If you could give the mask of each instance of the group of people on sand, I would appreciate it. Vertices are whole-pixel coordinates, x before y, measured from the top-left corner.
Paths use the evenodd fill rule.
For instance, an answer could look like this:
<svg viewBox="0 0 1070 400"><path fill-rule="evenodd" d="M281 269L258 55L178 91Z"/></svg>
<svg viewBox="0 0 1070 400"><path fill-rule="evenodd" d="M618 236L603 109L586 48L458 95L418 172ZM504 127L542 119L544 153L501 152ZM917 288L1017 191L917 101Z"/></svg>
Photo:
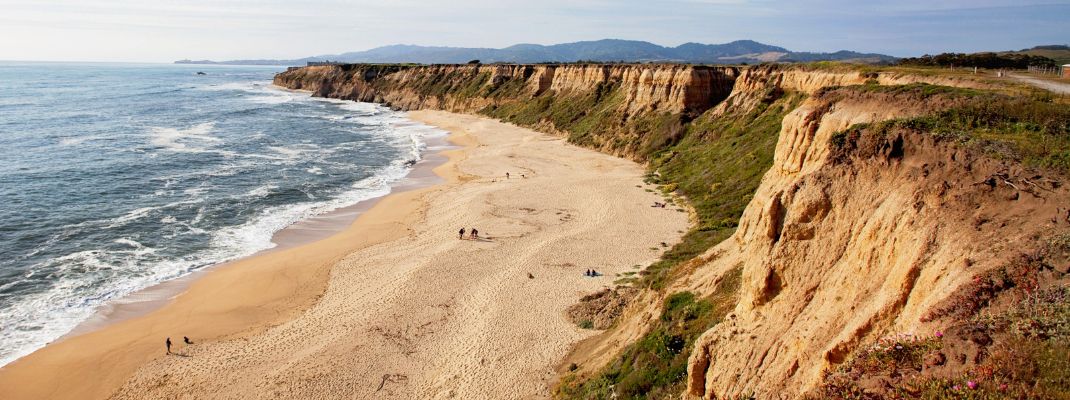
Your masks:
<svg viewBox="0 0 1070 400"><path fill-rule="evenodd" d="M595 270L591 269L587 269L586 273L585 271L585 276L590 277L596 277L602 275Z"/></svg>
<svg viewBox="0 0 1070 400"><path fill-rule="evenodd" d="M171 354L172 354L171 348L172 346L172 342L170 337L167 337L165 342L166 348L166 354L170 355ZM188 345L194 344L193 343L187 336L183 336L184 343Z"/></svg>
<svg viewBox="0 0 1070 400"><path fill-rule="evenodd" d="M478 239L479 237L479 233L477 229L473 227L470 232L470 239ZM466 232L466 229L462 227L459 231L459 239L464 239L464 236Z"/></svg>
<svg viewBox="0 0 1070 400"><path fill-rule="evenodd" d="M505 175L507 179L510 179L511 177L510 173L508 172L506 172ZM526 175L525 174L521 174L521 177L525 179L526 179Z"/></svg>
<svg viewBox="0 0 1070 400"><path fill-rule="evenodd" d="M664 208L666 207L666 203L662 202L659 202L655 201L653 205L650 207L660 208Z"/></svg>

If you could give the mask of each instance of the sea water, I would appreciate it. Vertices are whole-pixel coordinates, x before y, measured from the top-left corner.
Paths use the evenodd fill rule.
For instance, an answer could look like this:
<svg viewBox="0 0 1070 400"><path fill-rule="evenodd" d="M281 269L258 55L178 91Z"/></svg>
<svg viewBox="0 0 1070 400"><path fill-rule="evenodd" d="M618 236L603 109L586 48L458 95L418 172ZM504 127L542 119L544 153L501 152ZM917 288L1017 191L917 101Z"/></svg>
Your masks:
<svg viewBox="0 0 1070 400"><path fill-rule="evenodd" d="M389 193L389 184L403 177L420 156L426 139L443 132L406 120L401 114L377 105L315 98L273 87L271 81L279 67L260 67L0 62L0 365L6 364L64 335L108 301L203 268L272 248L272 234L302 219Z"/></svg>

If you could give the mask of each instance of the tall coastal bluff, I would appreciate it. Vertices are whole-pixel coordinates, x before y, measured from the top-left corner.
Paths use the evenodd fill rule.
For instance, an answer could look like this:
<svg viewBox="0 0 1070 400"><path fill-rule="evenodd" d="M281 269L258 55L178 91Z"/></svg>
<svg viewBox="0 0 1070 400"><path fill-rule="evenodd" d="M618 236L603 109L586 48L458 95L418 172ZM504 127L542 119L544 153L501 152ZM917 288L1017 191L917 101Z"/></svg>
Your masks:
<svg viewBox="0 0 1070 400"><path fill-rule="evenodd" d="M686 123L692 119L751 111L763 101L778 98L786 91L808 94L826 87L861 84L875 80L883 85L900 85L920 82L956 86L981 86L974 81L900 74L868 74L855 71L811 71L765 66L751 68L665 64L412 65L375 64L344 64L292 68L275 76L274 84L281 87L312 92L312 96L378 103L400 110L432 109L486 115L543 131L567 136L570 142L644 162L653 154L668 149L686 134Z"/></svg>
<svg viewBox="0 0 1070 400"><path fill-rule="evenodd" d="M512 100L508 96L531 97L551 91L557 94L586 93L610 85L618 85L625 96L623 106L629 114L657 111L677 113L700 113L718 103L731 92L738 69L730 67L707 67L683 65L666 65L653 68L636 65L455 65L405 66L352 64L336 66L312 66L289 71L276 76L275 84L288 88L311 90L317 96L379 103L405 110L431 108L460 112L474 112L502 101Z"/></svg>
<svg viewBox="0 0 1070 400"><path fill-rule="evenodd" d="M485 115L566 137L570 142L648 163L653 174L680 183L679 193L694 201L691 212L697 231L723 229L725 239L667 273L664 284L644 288L611 328L587 342L570 359L580 376L593 376L658 323L666 296L683 291L711 297L733 275L739 282L733 304L723 318L689 344L686 381L679 389L686 398L798 398L813 392L831 372L863 348L890 334L932 332L942 326L934 314L980 274L1001 268L1039 238L1068 229L1061 216L1070 200L1067 188L1013 161L1001 160L941 138L906 128L873 133L851 127L921 116L960 105L960 97L931 93L930 86L988 90L988 82L959 77L802 66L715 67L678 65L343 65L296 68L276 75L276 86L310 91L316 96L374 102L405 110L428 108ZM767 118L775 120L768 136L746 137L752 146L725 132L746 130ZM752 165L759 173L716 182L716 172L729 166ZM732 201L741 202L735 214L714 213ZM703 158L703 151L723 158Z"/></svg>
<svg viewBox="0 0 1070 400"><path fill-rule="evenodd" d="M597 120L586 129L592 134L583 144L617 155L638 158L637 138L644 134L643 125L655 116L695 116L718 104L731 93L739 70L731 67L711 67L676 65L650 67L638 65L439 65L425 66L352 64L335 66L315 66L293 69L277 75L274 81L280 87L311 91L314 96L379 103L400 110L434 109L465 113L476 113L498 117L549 132L563 134L576 133L567 123L598 113ZM528 121L524 118L548 111L553 115L536 121ZM630 141L621 141L620 137L631 137Z"/></svg>
<svg viewBox="0 0 1070 400"><path fill-rule="evenodd" d="M1032 243L1068 228L1063 218L1070 194L1058 184L1022 191L1025 182L1041 176L1015 162L994 160L960 146L906 130L858 137L851 151L838 147L833 136L853 125L923 114L943 104L910 96L882 95L840 95L834 91L809 99L784 118L773 162L744 212L734 236L709 251L691 274L676 281L673 289L709 293L730 269L743 268L738 303L725 320L699 337L689 359L687 393L697 398L719 398L749 395L766 398L803 393L822 383L826 373L847 361L856 350L892 334L926 337L948 326L931 318L952 295L985 272L997 270L1027 253Z"/></svg>

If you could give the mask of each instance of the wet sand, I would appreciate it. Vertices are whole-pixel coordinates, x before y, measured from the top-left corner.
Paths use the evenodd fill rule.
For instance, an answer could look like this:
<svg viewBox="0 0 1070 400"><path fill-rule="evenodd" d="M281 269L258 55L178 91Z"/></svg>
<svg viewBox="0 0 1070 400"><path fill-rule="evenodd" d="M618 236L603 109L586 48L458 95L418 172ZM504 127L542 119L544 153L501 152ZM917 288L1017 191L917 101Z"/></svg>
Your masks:
<svg viewBox="0 0 1070 400"><path fill-rule="evenodd" d="M224 267L247 257L238 260L217 265L202 269L176 279L168 280L107 303L97 309L95 313L58 340L63 340L97 330L109 325L147 314L167 304L176 296L187 290L190 284L216 268ZM257 257L273 252L286 250L327 238L349 228L358 217L376 205L385 196L379 196L345 207L299 221L275 233L271 240L276 246L256 253L248 257ZM428 139L426 149L421 159L404 178L391 184L390 194L426 188L446 181L435 173L433 169L446 163L449 159L443 152L458 148L450 144L446 137L433 137Z"/></svg>
<svg viewBox="0 0 1070 400"><path fill-rule="evenodd" d="M567 322L562 311L584 294L613 285L614 275L655 260L661 252L660 242L674 243L688 224L686 214L648 206L660 197L641 187L642 167L631 162L572 146L536 132L472 116L423 111L410 114L415 119L450 130L452 141L466 147L446 153L451 160L434 170L446 183L387 196L361 215L348 229L324 239L250 258L207 272L174 300L155 311L58 342L0 369L0 390L6 398L412 398L527 398L548 396L553 367L574 343L594 333ZM462 226L480 228L482 239L458 240L456 230ZM164 356L163 337L175 340L177 356ZM595 268L606 275L596 278L583 277L586 268ZM180 343L182 335L195 339L192 347Z"/></svg>

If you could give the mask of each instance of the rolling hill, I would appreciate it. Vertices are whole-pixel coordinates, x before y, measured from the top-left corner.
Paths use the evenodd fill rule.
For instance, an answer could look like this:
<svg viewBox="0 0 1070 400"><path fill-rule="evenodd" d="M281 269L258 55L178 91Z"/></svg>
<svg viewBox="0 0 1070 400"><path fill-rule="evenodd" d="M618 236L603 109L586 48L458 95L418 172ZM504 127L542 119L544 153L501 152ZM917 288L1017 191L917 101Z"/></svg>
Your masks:
<svg viewBox="0 0 1070 400"><path fill-rule="evenodd" d="M787 49L750 40L742 40L721 44L686 43L675 47L667 47L643 41L605 39L594 41L584 41L551 45L519 44L499 49L489 48L440 47L408 45L390 45L363 51L318 56L289 60L275 60L271 59L218 61L204 60L182 60L175 63L189 64L303 65L308 62L323 61L334 61L356 63L391 63L454 64L465 63L471 60L479 60L484 63L525 63L593 61L600 62L659 62L725 64L754 63L776 61L813 61L832 60L871 63L890 63L896 59L891 56L842 50L834 53L793 52Z"/></svg>
<svg viewBox="0 0 1070 400"><path fill-rule="evenodd" d="M1016 51L1004 52L1007 53L1025 54L1029 55L1046 57L1054 60L1059 64L1070 64L1070 46L1064 45L1046 45L1042 46L1036 46L1032 48Z"/></svg>

